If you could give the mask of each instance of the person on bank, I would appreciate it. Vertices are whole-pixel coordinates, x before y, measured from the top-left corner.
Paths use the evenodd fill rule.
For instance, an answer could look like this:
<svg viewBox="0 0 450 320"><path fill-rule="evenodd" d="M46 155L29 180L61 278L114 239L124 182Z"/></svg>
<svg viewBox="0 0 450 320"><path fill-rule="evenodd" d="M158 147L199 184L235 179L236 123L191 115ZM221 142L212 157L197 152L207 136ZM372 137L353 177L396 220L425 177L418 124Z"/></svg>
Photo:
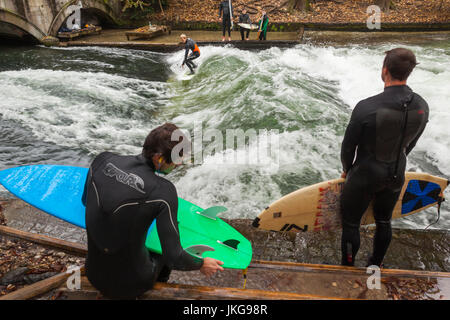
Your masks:
<svg viewBox="0 0 450 320"><path fill-rule="evenodd" d="M222 262L211 258L199 258L191 255L181 247L177 219L178 200L175 186L169 181L155 174L155 172L166 174L172 171L176 166L171 157L172 150L179 142L171 140L172 133L178 128L173 124L167 123L151 131L145 140L141 154L129 156L118 155L110 152L101 153L93 161L88 172L83 199L86 209L86 225L88 241L88 251L85 268L88 279L104 296L113 299L133 299L150 289L156 281L168 281L171 270L200 270L204 275L209 276L222 269ZM162 250L162 255L150 252L145 246L147 231L155 219Z"/></svg>
<svg viewBox="0 0 450 320"><path fill-rule="evenodd" d="M262 15L261 18L258 23L259 28L258 31L258 36L259 40L266 40L267 35L267 31L269 20L268 15L267 17L266 11L262 11Z"/></svg>
<svg viewBox="0 0 450 320"><path fill-rule="evenodd" d="M186 64L190 70L191 74L195 73L194 69L198 66L192 61L200 56L200 51L195 41L194 42L191 38L187 38L186 34L181 34L180 36L181 41L185 44L185 54L184 59L182 65L182 67ZM190 55L189 51L191 51Z"/></svg>
<svg viewBox="0 0 450 320"><path fill-rule="evenodd" d="M392 237L391 223L392 213L400 194L405 179L406 157L412 151L423 132L428 121L429 113L428 105L423 98L406 85L407 79L417 64L415 55L412 51L402 48L397 48L386 52L382 68L381 77L384 83L384 92L361 101L356 106L353 111L343 139L341 150L341 160L343 168L342 178L346 178L341 198L341 208L343 229L341 242L342 260L342 265L354 265L356 255L360 246L360 235L359 231L361 219L369 204L373 199L373 211L376 224L376 228L373 245L373 251L367 262L367 266L374 265L381 266Z"/></svg>
<svg viewBox="0 0 450 320"><path fill-rule="evenodd" d="M231 41L231 21L233 14L233 7L231 3L231 0L223 0L219 5L219 20L222 16L222 31L223 35L222 37L222 41L225 41L225 37L226 31L228 34L228 41Z"/></svg>
<svg viewBox="0 0 450 320"><path fill-rule="evenodd" d="M248 14L246 9L244 8L242 11L240 16L239 17L239 23L243 23L251 25L251 20L249 14ZM242 27L240 27L240 32L242 41L244 41L244 33L246 33L245 40L249 40L250 29L246 29Z"/></svg>

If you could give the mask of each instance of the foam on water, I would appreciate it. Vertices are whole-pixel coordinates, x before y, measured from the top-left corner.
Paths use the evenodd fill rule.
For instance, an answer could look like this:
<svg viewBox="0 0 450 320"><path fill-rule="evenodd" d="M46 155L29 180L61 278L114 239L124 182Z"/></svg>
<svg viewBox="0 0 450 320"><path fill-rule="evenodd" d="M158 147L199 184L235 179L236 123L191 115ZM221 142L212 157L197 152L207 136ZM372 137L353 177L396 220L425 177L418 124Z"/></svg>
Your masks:
<svg viewBox="0 0 450 320"><path fill-rule="evenodd" d="M269 135L257 134L257 140L249 139L247 146L227 147L225 140L221 149L212 151L213 139L203 139L204 152L201 163L190 164L171 173L168 177L176 184L179 195L202 206L225 205L230 209L224 216L253 218L266 206L280 197L301 187L339 176L341 171L340 156L340 144L352 110L358 101L381 92L384 87L379 75L384 51L402 44L382 45L374 46L349 45L340 47L303 45L288 49L273 48L260 51L244 51L229 47L201 47L201 56L194 61L199 66L194 77L186 77L187 68L179 68L184 56L184 50L166 56L140 51L92 47L81 52L73 49L51 49L65 54L59 70L41 68L17 70L0 72L0 120L19 124L31 132L37 139L69 149L83 150L91 157L105 149L124 154L138 153L148 131L163 122L171 121L192 133L200 123L204 133L214 128L225 137L228 129L256 130L269 129ZM409 85L427 101L430 107L430 123L410 157L408 167L438 175L450 176L450 111L446 104L450 99L450 49L445 43L441 46L409 46L416 54L420 64L409 79ZM404 219L396 224L402 227L422 228L434 220L435 216L429 212ZM157 76L135 67L160 65L161 61L172 74L167 82L154 80ZM440 224L434 227L450 229L450 213L444 205ZM445 194L450 200L450 190Z"/></svg>
<svg viewBox="0 0 450 320"><path fill-rule="evenodd" d="M99 72L95 73L71 71L37 70L6 71L0 73L0 113L3 119L17 121L32 131L35 136L44 141L52 142L61 146L72 148L83 148L92 153L97 153L103 150L115 150L122 153L132 152L137 153L142 142L148 132L153 120L151 115L157 112L165 100L167 95L165 83L151 82L117 76Z"/></svg>
<svg viewBox="0 0 450 320"><path fill-rule="evenodd" d="M203 61L199 59L200 65L198 73L194 79L178 87L178 91L183 98L172 102L174 121L181 126L190 128L200 121L208 127L224 129L241 127L246 128L252 123L263 124L268 115L277 121L268 126L280 130L279 167L269 175L245 166L233 166L213 165L208 157L202 165L191 168L186 175L178 178L177 185L184 196L196 195L205 204L228 203L241 216L252 217L273 200L300 187L323 180L338 177L341 168L339 159L340 143L350 113L358 101L381 92L383 88L380 71L385 51L398 45L389 45L373 48L359 46L343 47L317 47L305 45L290 49L282 50L275 48L259 52L242 51L231 48L202 48ZM448 125L450 113L445 104L450 98L449 82L450 58L436 59L441 50L427 49L412 45L412 50L417 54L420 64L410 78L409 85L429 103L431 114L427 129L410 158L408 168L430 172L430 167L423 167L423 161L435 165L432 174L450 176L449 164L450 144ZM410 227L425 226L436 218L434 211L430 209L426 213L396 222L397 226ZM248 190L248 184L255 186L254 182L242 181L241 177L246 175L267 181L252 189L261 191L261 197ZM444 208L439 228L450 226L448 210ZM168 63L173 64L182 58L182 51L168 58ZM190 183L194 174L200 176L206 175L205 179L195 179L196 183ZM237 155L241 150L225 150L224 154L233 152ZM251 81L252 74L257 81ZM215 103L210 104L206 97Z"/></svg>

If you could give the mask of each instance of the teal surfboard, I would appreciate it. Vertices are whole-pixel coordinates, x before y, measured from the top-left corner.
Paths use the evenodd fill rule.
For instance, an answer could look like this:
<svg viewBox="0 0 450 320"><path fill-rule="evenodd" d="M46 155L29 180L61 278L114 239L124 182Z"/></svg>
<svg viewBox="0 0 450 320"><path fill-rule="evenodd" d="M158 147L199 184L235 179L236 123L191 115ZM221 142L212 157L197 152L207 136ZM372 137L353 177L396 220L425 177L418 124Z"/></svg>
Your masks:
<svg viewBox="0 0 450 320"><path fill-rule="evenodd" d="M88 169L79 167L52 165L32 165L13 168L0 171L0 183L13 194L31 205L45 212L77 226L85 228L85 209L81 200ZM249 265L252 255L251 243L237 231L216 215L226 210L226 207L213 207L204 209L178 197L179 204L178 213L181 246L192 255L215 258L224 262L223 268L244 269ZM146 246L149 250L161 254L162 252L155 221L150 227L146 241Z"/></svg>

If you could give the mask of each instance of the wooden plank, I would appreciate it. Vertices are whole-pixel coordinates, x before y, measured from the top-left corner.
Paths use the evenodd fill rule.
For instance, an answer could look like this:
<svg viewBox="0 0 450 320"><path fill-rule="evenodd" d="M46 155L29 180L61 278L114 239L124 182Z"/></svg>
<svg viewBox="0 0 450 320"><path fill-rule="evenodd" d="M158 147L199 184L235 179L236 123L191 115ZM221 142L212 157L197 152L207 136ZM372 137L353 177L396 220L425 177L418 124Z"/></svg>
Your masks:
<svg viewBox="0 0 450 320"><path fill-rule="evenodd" d="M259 260L253 260L249 267L250 268L264 268L278 270L287 270L309 272L333 272L359 274L366 274L367 270L366 268L335 265L330 265L314 264L290 262L269 261ZM427 277L450 278L450 273L448 272L427 271L415 270L389 269L385 269L381 268L381 275L412 277Z"/></svg>
<svg viewBox="0 0 450 320"><path fill-rule="evenodd" d="M65 39L72 39L80 36L80 33L78 32L67 32L63 33L58 33L58 38Z"/></svg>
<svg viewBox="0 0 450 320"><path fill-rule="evenodd" d="M315 295L311 295L288 292L259 290L255 289L243 289L224 287L193 286L178 284L172 284L156 283L154 289L147 292L143 295L143 298L150 299L156 299L161 298L162 294L167 295L168 298L178 297L184 299L188 297L191 299L225 299L248 300L349 300L347 299L332 297L326 297Z"/></svg>
<svg viewBox="0 0 450 320"><path fill-rule="evenodd" d="M162 25L158 26L154 25L155 29L154 30L150 30L149 26L145 26L134 30L125 32L128 41L130 41L130 37L135 37L143 39L150 39L163 35L164 33L169 31L169 35L171 33L169 27ZM144 29L148 29L150 31L143 31Z"/></svg>
<svg viewBox="0 0 450 320"><path fill-rule="evenodd" d="M341 298L302 294L287 292L259 290L253 289L241 289L225 287L215 287L191 285L179 284L171 284L156 282L153 288L138 298L143 300L166 299L180 299L184 300L189 299L201 300L208 299L255 300L350 300ZM91 285L86 277L82 277L81 282L81 290L77 290L73 291L69 290L65 287L61 287L58 292L67 296L68 299L97 299L99 295L98 291Z"/></svg>
<svg viewBox="0 0 450 320"><path fill-rule="evenodd" d="M62 285L66 283L67 279L71 276L71 273L64 272L54 276L35 283L27 286L23 288L19 289L4 296L0 297L0 300L26 300L31 299L40 295L44 294L53 289L57 289ZM80 270L81 278L85 278L85 268L81 266Z"/></svg>
<svg viewBox="0 0 450 320"><path fill-rule="evenodd" d="M0 297L0 300L27 300L35 297L45 293L53 289L60 287L62 283L64 283L71 274L65 273L60 274L56 275L47 279L43 280L10 293L4 296Z"/></svg>
<svg viewBox="0 0 450 320"><path fill-rule="evenodd" d="M257 260L253 260L249 267L250 268L259 268L277 270L286 270L304 272L332 272L339 273L362 274L366 274L366 268L351 267L335 265L310 264L306 263L288 262ZM84 245L37 234L30 233L5 226L0 226L0 233L5 235L22 239L62 250L75 255L85 257L87 254L87 247ZM382 276L394 276L419 277L427 277L450 278L450 272L444 272L412 270L390 269L382 269L381 272Z"/></svg>
<svg viewBox="0 0 450 320"><path fill-rule="evenodd" d="M102 30L102 27L98 26L96 27L92 27L80 29L76 31L68 32L59 32L58 34L58 38L63 39L69 39L69 40L82 36L93 34L100 34Z"/></svg>
<svg viewBox="0 0 450 320"><path fill-rule="evenodd" d="M46 246L63 250L63 251L79 256L86 256L87 252L87 247L82 244L71 242L42 235L23 231L5 226L0 226L0 234L25 240L40 244Z"/></svg>
<svg viewBox="0 0 450 320"><path fill-rule="evenodd" d="M129 41L132 36L136 37L138 39L147 39L147 40L160 36L164 34L164 31L162 30L157 30L153 32L141 32L143 33L135 32L126 32L127 40Z"/></svg>

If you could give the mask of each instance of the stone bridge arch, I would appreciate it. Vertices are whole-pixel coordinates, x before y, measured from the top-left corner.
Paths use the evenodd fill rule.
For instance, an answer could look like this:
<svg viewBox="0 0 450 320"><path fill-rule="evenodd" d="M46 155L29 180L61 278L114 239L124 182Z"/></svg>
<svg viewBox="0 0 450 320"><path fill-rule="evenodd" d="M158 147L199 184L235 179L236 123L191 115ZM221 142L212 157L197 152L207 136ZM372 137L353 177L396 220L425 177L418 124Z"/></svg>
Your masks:
<svg viewBox="0 0 450 320"><path fill-rule="evenodd" d="M107 3L103 0L81 0L83 7L82 12L93 14L100 18L103 21L110 25L119 25L119 19L116 14L113 8ZM71 14L67 9L69 6L78 4L80 0L73 0L67 2L54 18L47 33L47 34L52 36L56 36L59 29Z"/></svg>
<svg viewBox="0 0 450 320"><path fill-rule="evenodd" d="M39 42L47 34L42 30L37 27L37 26L20 15L9 10L5 8L0 7L0 36L7 36L12 38L25 39L31 40L34 42Z"/></svg>

